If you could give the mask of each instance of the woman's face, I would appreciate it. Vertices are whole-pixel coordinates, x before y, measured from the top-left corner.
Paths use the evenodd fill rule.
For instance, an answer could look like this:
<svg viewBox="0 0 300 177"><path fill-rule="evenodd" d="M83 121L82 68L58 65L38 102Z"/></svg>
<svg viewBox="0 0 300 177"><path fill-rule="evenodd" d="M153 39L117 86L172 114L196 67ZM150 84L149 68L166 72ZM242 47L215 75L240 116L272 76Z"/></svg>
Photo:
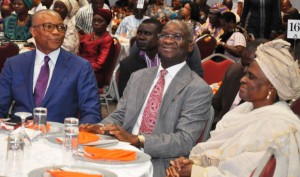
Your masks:
<svg viewBox="0 0 300 177"><path fill-rule="evenodd" d="M108 25L106 23L105 19L101 16L97 14L93 16L92 26L95 33L97 34L101 34L105 32Z"/></svg>
<svg viewBox="0 0 300 177"><path fill-rule="evenodd" d="M23 13L27 11L28 13L28 10L24 2L22 1L24 0L15 0L12 2L12 6L14 10L17 14Z"/></svg>
<svg viewBox="0 0 300 177"><path fill-rule="evenodd" d="M64 19L66 18L68 14L68 10L64 3L60 1L56 1L54 5L53 10L60 14L61 18Z"/></svg>
<svg viewBox="0 0 300 177"><path fill-rule="evenodd" d="M249 102L252 102L253 104L261 102L266 100L269 92L271 88L271 84L261 69L256 61L252 61L250 65L245 76L241 79L241 83L240 87L239 94L241 98L242 99Z"/></svg>
<svg viewBox="0 0 300 177"><path fill-rule="evenodd" d="M182 17L185 17L191 14L191 7L187 2L181 10L181 13Z"/></svg>

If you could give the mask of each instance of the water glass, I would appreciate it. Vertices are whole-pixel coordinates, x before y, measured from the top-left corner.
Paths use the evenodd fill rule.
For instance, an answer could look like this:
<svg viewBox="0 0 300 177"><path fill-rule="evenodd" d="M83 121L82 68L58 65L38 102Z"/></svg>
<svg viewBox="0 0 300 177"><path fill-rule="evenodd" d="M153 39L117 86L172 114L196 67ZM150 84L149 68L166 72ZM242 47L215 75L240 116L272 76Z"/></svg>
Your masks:
<svg viewBox="0 0 300 177"><path fill-rule="evenodd" d="M7 144L6 164L5 171L5 176L7 177L11 177L22 176L23 168L23 163L24 145L25 145L24 140L24 135L21 133L12 133L8 135Z"/></svg>
<svg viewBox="0 0 300 177"><path fill-rule="evenodd" d="M64 138L62 154L63 159L62 160L65 165L71 166L76 162L78 151L78 135L79 131L78 127L79 121L77 118L69 117L70 118L65 118L64 123Z"/></svg>
<svg viewBox="0 0 300 177"><path fill-rule="evenodd" d="M35 140L44 139L45 139L47 131L46 127L47 123L47 108L41 107L36 107L33 112L34 114L33 118L34 128L36 130L41 131L41 134L36 137Z"/></svg>

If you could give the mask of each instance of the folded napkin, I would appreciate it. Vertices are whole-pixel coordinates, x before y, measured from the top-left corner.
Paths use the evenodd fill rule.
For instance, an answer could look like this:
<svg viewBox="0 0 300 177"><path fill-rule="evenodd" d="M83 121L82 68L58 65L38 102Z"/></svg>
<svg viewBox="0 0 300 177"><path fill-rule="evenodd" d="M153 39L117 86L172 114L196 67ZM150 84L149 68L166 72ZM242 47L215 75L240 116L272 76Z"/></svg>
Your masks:
<svg viewBox="0 0 300 177"><path fill-rule="evenodd" d="M101 138L100 137L94 134L83 131L80 131L78 135L78 142L79 144L83 144L91 142L97 141Z"/></svg>
<svg viewBox="0 0 300 177"><path fill-rule="evenodd" d="M28 124L27 123L26 128L33 129L34 129L34 125L33 122L32 122ZM47 123L46 126L46 130L48 133L51 127L50 123ZM44 127L41 127L41 131L44 133L45 132Z"/></svg>
<svg viewBox="0 0 300 177"><path fill-rule="evenodd" d="M99 159L109 160L128 161L136 160L137 159L136 152L132 151L125 150L119 149L106 149L89 146L85 146L84 149L85 153L85 157L96 159L101 160Z"/></svg>
<svg viewBox="0 0 300 177"><path fill-rule="evenodd" d="M102 177L102 175L90 174L83 173L79 172L65 171L61 170L63 171L59 170L47 170L48 174L49 172L51 176L54 177Z"/></svg>
<svg viewBox="0 0 300 177"><path fill-rule="evenodd" d="M100 137L94 134L82 131L80 131L78 135L78 143L80 144L84 144L92 142L97 141L101 138ZM57 137L56 140L59 143L63 143L63 139L59 137Z"/></svg>

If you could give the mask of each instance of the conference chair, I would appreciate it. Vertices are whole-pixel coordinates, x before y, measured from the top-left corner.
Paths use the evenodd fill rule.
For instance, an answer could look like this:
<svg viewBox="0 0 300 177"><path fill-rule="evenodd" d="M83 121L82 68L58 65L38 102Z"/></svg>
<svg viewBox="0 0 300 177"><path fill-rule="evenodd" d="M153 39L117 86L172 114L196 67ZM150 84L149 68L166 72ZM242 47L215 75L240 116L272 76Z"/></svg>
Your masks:
<svg viewBox="0 0 300 177"><path fill-rule="evenodd" d="M203 142L207 141L207 140L209 137L210 130L214 119L215 114L214 109L211 105L210 110L210 116L206 123L205 127L197 141L197 144L201 142Z"/></svg>
<svg viewBox="0 0 300 177"><path fill-rule="evenodd" d="M290 107L294 113L298 115L299 117L300 115L300 98L299 98L293 102Z"/></svg>
<svg viewBox="0 0 300 177"><path fill-rule="evenodd" d="M109 50L109 55L104 66L104 72L105 82L104 86L98 89L99 95L100 93L101 107L102 105L106 106L107 111L108 115L110 113L109 108L108 100L113 100L112 96L113 92L118 95L117 98L118 100L119 98L118 92L117 88L114 88L113 79L113 77L115 69L119 62L119 56L121 49L121 45L117 38L113 37L113 42L110 52Z"/></svg>
<svg viewBox="0 0 300 177"><path fill-rule="evenodd" d="M11 57L15 55L18 55L19 53L19 49L18 45L14 44L16 43L5 41L1 41L0 44L0 74L2 70L2 69L7 58Z"/></svg>
<svg viewBox="0 0 300 177"><path fill-rule="evenodd" d="M197 45L199 49L201 56L202 60L203 59L214 53L217 43L216 39L212 36L208 34L206 34L196 39L195 42Z"/></svg>
<svg viewBox="0 0 300 177"><path fill-rule="evenodd" d="M273 175L275 171L276 164L276 160L274 154L274 149L270 147L270 149L269 147L259 163L257 167L252 173L250 176L251 177L273 177Z"/></svg>
<svg viewBox="0 0 300 177"><path fill-rule="evenodd" d="M201 61L202 63L202 67L204 72L204 76L203 78L209 85L222 81L225 74L227 70L231 64L235 63L234 60L233 60L222 54L215 53L207 57ZM224 58L224 60L220 62L216 62L211 59L214 57L220 57Z"/></svg>

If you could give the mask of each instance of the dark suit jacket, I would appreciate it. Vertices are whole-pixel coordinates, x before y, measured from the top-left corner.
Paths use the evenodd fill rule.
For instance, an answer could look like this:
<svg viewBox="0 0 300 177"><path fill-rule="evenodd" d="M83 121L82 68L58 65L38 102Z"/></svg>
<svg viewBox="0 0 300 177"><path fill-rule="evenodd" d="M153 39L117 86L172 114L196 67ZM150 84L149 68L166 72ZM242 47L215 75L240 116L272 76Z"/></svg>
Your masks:
<svg viewBox="0 0 300 177"><path fill-rule="evenodd" d="M212 106L214 107L215 113L214 124L216 124L229 110L239 90L240 85L240 81L241 79L244 75L245 74L242 69L242 65L240 64L232 64L228 69L225 75L221 85L217 92L216 93L213 97L212 102Z"/></svg>
<svg viewBox="0 0 300 177"><path fill-rule="evenodd" d="M166 175L165 170L169 165L170 160L180 156L188 156L191 149L195 144L205 126L207 119L209 118L212 93L211 88L195 73L191 71L186 64L176 75L170 84L163 97L153 134L143 134L145 137L144 152L148 154L152 157L152 162L154 169L154 177L163 177ZM123 95L118 104L117 109L101 122L105 124L111 123L119 125L129 132L132 132L134 126L141 111L142 107L145 102L151 86L156 76L158 67L153 67L140 70L132 74Z"/></svg>
<svg viewBox="0 0 300 177"><path fill-rule="evenodd" d="M63 122L65 117L78 117L80 114L80 123L98 123L101 119L100 105L96 81L93 70L90 63L86 60L81 58L62 49L61 49L45 96L41 106L48 109L47 121ZM12 113L23 111L28 112L33 112L35 105L33 94L33 76L36 51L34 50L12 57L7 60L0 76L0 117L7 117L12 101L15 101Z"/></svg>

